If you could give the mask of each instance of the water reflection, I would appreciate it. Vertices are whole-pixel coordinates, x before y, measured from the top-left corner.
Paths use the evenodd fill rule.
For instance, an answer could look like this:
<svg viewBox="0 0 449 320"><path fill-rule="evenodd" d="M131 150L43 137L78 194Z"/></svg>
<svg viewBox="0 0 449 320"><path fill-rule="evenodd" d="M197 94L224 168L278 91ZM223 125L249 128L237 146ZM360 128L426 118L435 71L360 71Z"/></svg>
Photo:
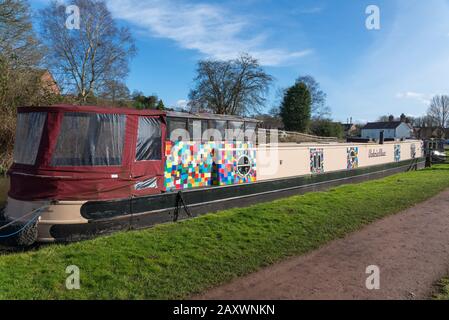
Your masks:
<svg viewBox="0 0 449 320"><path fill-rule="evenodd" d="M0 177L0 209L5 203L7 198L7 194L9 189L9 179L5 177L1 176Z"/></svg>

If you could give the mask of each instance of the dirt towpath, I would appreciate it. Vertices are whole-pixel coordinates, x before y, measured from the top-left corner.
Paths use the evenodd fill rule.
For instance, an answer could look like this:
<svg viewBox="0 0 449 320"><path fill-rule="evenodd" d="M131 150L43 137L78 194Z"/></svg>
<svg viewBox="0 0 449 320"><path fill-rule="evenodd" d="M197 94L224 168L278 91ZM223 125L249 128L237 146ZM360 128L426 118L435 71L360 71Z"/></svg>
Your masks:
<svg viewBox="0 0 449 320"><path fill-rule="evenodd" d="M449 274L449 189L438 195L438 196L396 215L382 219L340 240L336 240L321 248L306 255L290 259L211 290L193 299L254 299L258 300L269 299L428 299L435 290L435 284L440 278ZM379 266L380 273L380 290L370 290L366 289L366 268L371 265Z"/></svg>

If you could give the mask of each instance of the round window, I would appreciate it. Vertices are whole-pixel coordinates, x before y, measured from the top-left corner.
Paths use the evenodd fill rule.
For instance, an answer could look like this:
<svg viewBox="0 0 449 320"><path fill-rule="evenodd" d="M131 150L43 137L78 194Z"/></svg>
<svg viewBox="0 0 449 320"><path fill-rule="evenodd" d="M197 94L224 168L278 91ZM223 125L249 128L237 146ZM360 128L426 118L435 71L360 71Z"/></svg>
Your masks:
<svg viewBox="0 0 449 320"><path fill-rule="evenodd" d="M245 177L249 175L251 171L251 162L248 156L246 155L242 155L239 159L237 165L237 171L240 176Z"/></svg>

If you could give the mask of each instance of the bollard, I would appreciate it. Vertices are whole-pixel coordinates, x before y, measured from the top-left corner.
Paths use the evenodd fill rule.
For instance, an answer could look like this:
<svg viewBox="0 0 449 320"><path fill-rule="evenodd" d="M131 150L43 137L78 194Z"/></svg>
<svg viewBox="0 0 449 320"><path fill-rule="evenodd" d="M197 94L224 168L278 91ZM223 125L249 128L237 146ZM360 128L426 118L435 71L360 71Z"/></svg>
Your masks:
<svg viewBox="0 0 449 320"><path fill-rule="evenodd" d="M425 165L426 168L431 168L432 166L432 160L431 153L429 152L427 152L426 160Z"/></svg>

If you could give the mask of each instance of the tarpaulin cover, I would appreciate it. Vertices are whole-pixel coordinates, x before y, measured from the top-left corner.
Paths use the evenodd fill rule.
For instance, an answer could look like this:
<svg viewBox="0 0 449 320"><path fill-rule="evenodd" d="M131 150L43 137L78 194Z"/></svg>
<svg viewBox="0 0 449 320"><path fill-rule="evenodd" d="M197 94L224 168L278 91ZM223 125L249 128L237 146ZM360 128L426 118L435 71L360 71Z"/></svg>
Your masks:
<svg viewBox="0 0 449 320"><path fill-rule="evenodd" d="M126 115L83 113L70 112L64 114L60 132L52 158L51 165L55 167L62 166L118 166L122 164L122 159L125 131Z"/></svg>
<svg viewBox="0 0 449 320"><path fill-rule="evenodd" d="M28 113L19 113L17 119L16 134L15 138L16 144L14 151L13 160L15 163L27 165L34 165L37 155L47 114L42 112L32 112Z"/></svg>
<svg viewBox="0 0 449 320"><path fill-rule="evenodd" d="M137 138L136 157L137 161L160 160L162 159L162 152L161 154L162 146L161 147L162 140L161 123L160 119L154 118L144 117L140 117L139 120L138 133Z"/></svg>
<svg viewBox="0 0 449 320"><path fill-rule="evenodd" d="M11 182L9 196L15 199L28 201L41 200L101 200L126 198L134 196L159 193L165 189L163 183L166 125L165 112L151 110L147 111L104 107L59 105L50 107L24 107L18 109L18 126L13 165L9 171Z"/></svg>

